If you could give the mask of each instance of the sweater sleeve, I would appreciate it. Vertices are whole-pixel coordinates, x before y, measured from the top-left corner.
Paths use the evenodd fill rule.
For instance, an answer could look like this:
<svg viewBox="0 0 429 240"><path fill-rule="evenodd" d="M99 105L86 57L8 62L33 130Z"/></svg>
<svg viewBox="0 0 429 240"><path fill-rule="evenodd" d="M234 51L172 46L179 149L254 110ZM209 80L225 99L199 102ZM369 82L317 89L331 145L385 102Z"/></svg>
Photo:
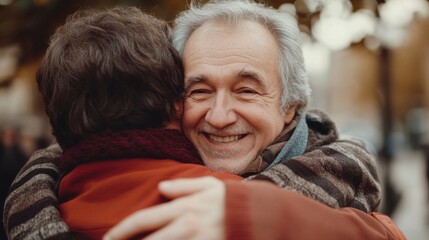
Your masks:
<svg viewBox="0 0 429 240"><path fill-rule="evenodd" d="M55 186L58 180L60 173L58 167L58 161L62 153L61 148L56 144L44 149L40 150L34 153L30 159L19 172L11 186L8 196L5 203L3 219L5 229L9 239L72 239L72 236L67 225L62 219L58 207L58 203Z"/></svg>
<svg viewBox="0 0 429 240"><path fill-rule="evenodd" d="M377 213L366 213L353 208L346 208L334 209L299 194L282 189L272 184L260 181L251 181L244 183L239 183L227 180L226 184L225 219L226 239L242 240L253 239L286 239L290 240L299 239L328 239L332 240L349 239L364 239L368 240L377 239L406 239L401 232L387 216Z"/></svg>
<svg viewBox="0 0 429 240"><path fill-rule="evenodd" d="M251 177L250 179L269 181L285 189L297 192L334 208L349 207L353 207L366 212L375 211L380 203L381 193L379 179L374 156L365 147L362 143L353 139L337 139L335 141L316 146L302 155L284 161L258 174Z"/></svg>

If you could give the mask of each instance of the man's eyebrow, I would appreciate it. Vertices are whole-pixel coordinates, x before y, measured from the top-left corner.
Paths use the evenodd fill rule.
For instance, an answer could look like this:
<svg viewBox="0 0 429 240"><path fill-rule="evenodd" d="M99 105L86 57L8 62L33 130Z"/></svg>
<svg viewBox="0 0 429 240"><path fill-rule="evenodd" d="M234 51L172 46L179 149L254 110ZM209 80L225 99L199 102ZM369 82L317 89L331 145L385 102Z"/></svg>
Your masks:
<svg viewBox="0 0 429 240"><path fill-rule="evenodd" d="M262 76L255 72L246 70L247 69L243 69L237 74L239 78L243 79L247 79L252 81L261 86L265 88L266 87L264 81L263 82L264 78Z"/></svg>
<svg viewBox="0 0 429 240"><path fill-rule="evenodd" d="M185 81L186 85L185 83L185 89L186 89L190 86L196 83L203 82L205 81L205 78L206 77L198 75L200 76L191 76L186 78Z"/></svg>

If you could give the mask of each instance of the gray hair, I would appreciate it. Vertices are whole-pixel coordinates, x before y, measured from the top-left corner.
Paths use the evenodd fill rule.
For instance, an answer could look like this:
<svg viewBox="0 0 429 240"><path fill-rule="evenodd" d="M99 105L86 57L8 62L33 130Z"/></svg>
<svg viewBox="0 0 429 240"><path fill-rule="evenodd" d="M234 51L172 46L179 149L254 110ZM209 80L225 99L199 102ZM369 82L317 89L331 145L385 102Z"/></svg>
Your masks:
<svg viewBox="0 0 429 240"><path fill-rule="evenodd" d="M194 31L205 23L218 21L225 22L229 24L237 24L243 20L248 20L256 22L266 26L277 40L281 50L281 56L279 62L279 74L282 80L282 91L281 104L282 110L286 111L292 104L297 104L297 111L300 113L304 112L309 100L311 91L308 83L308 79L304 64L303 54L299 41L299 30L295 19L291 16L274 9L250 0L212 0L198 7L192 0L188 10L181 13L175 20L175 27L173 31L172 40L174 46L182 57L186 43L189 38Z"/></svg>

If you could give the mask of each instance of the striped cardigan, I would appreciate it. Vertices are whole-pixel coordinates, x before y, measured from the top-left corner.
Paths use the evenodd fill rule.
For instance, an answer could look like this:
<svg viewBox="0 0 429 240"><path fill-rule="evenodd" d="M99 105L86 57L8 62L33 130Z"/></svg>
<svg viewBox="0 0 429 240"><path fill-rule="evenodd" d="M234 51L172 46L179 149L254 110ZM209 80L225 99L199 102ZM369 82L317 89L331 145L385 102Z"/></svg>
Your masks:
<svg viewBox="0 0 429 240"><path fill-rule="evenodd" d="M290 159L286 159L267 170L261 172L248 178L254 180L264 180L272 182L283 188L297 192L334 208L347 207L351 207L359 209L366 212L371 212L376 210L381 200L381 189L374 155L363 141L349 136L343 136L339 138L335 125L325 113L313 109L306 114L306 122L309 130L307 147L302 155L294 157Z"/></svg>
<svg viewBox="0 0 429 240"><path fill-rule="evenodd" d="M322 112L313 110L306 113L306 120L308 127L308 144L303 154L289 159L284 159L279 163L272 167L255 175L250 176L246 180L260 180L269 181L286 189L300 193L335 208L346 207L353 207L368 212L375 211L380 202L381 196L380 187L375 159L362 142L351 138L339 138L334 123ZM68 227L61 217L58 207L56 188L61 173L58 167L58 163L62 152L58 145L54 145L48 148L36 152L22 169L14 181L4 207L4 224L9 239L73 239Z"/></svg>

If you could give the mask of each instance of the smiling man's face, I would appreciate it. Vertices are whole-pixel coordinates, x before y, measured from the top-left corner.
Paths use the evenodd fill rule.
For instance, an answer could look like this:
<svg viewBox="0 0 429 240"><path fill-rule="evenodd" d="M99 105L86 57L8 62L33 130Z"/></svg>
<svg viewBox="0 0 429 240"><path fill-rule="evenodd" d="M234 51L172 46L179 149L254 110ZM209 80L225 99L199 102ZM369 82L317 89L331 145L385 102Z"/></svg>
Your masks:
<svg viewBox="0 0 429 240"><path fill-rule="evenodd" d="M294 109L284 112L280 109L281 90L282 88L278 71L280 50L276 41L268 29L257 23L249 21L243 21L236 25L232 26L216 23L206 23L193 32L185 47L183 59L185 70L185 77L186 95L184 107L183 126L184 133L197 148L206 166L215 171L230 172L238 174L258 170L259 164L255 160L261 151L271 144L280 133L285 124L289 124L294 115Z"/></svg>

